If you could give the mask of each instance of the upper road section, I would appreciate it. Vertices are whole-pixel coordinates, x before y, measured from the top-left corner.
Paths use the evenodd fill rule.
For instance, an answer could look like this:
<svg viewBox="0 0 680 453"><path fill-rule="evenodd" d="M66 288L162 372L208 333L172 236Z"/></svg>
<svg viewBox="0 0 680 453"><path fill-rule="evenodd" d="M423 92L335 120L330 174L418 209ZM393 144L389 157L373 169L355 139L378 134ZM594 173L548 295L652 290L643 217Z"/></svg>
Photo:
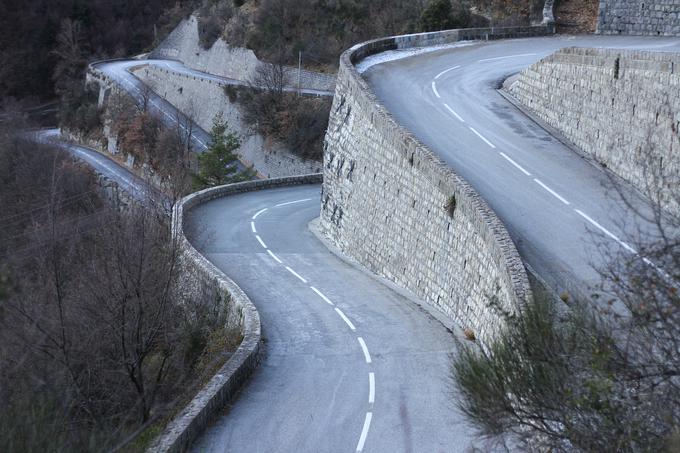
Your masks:
<svg viewBox="0 0 680 453"><path fill-rule="evenodd" d="M361 63L362 68L369 67L364 75L380 100L395 118L472 185L504 222L523 259L556 290L585 295L600 279L594 267L602 265L606 255L623 250L633 251L632 244L653 231L615 194L610 176L602 169L591 164L528 118L499 94L497 90L505 78L523 69L560 48L571 46L607 47L676 51L680 49L680 40L667 38L600 37L593 36L572 37L549 37L472 43L398 59L400 52L389 52L370 57ZM631 186L621 183L621 189L640 205L645 204Z"/></svg>

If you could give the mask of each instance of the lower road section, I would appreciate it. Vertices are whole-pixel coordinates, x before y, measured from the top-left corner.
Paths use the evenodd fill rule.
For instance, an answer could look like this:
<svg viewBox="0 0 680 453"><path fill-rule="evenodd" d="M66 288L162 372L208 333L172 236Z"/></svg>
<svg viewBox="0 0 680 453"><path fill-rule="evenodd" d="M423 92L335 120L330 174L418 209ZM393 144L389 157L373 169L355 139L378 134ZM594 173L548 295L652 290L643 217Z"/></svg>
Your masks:
<svg viewBox="0 0 680 453"><path fill-rule="evenodd" d="M471 434L455 408L455 392L450 373L451 357L457 346L453 333L426 310L368 274L331 253L308 228L308 223L318 216L320 186L299 186L248 193L214 200L191 211L187 221L187 233L196 248L235 281L248 295L260 311L265 341L263 363L238 399L195 445L195 451L236 452L316 452L331 451L418 452L463 451L470 444Z"/></svg>

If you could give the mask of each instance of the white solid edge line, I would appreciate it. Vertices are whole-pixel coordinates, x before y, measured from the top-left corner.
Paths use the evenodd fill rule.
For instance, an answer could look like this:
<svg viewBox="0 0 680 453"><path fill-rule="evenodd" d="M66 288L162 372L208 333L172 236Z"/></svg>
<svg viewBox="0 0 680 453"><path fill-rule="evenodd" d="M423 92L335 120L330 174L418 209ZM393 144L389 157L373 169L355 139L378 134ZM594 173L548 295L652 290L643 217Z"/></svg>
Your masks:
<svg viewBox="0 0 680 453"><path fill-rule="evenodd" d="M363 450L366 439L369 431L372 418L372 412L367 412L366 415L363 427L357 447L356 452L361 453Z"/></svg>
<svg viewBox="0 0 680 453"><path fill-rule="evenodd" d="M260 237L259 235L255 235L257 240L258 240L262 247L266 249L267 249L267 247L266 245Z"/></svg>
<svg viewBox="0 0 680 453"><path fill-rule="evenodd" d="M441 97L438 92L436 88L436 83L433 81L431 86L433 91L437 98L441 98Z"/></svg>
<svg viewBox="0 0 680 453"><path fill-rule="evenodd" d="M365 359L366 363L371 363L371 357L368 350L367 346L362 337L357 337L358 341L359 342L361 347L364 354Z"/></svg>
<svg viewBox="0 0 680 453"><path fill-rule="evenodd" d="M356 330L354 325L352 323L347 317L340 309L336 307L335 310L338 314L350 328L352 331Z"/></svg>
<svg viewBox="0 0 680 453"><path fill-rule="evenodd" d="M496 147L495 145L488 140L480 133L475 129L473 127L469 126L469 129L474 133L486 143L491 147L495 149Z"/></svg>
<svg viewBox="0 0 680 453"><path fill-rule="evenodd" d="M255 228L255 224L252 220L250 223L251 223L251 229L253 233L257 233L256 226Z"/></svg>
<svg viewBox="0 0 680 453"><path fill-rule="evenodd" d="M334 305L332 301L330 300L322 293L316 288L314 286L310 286L310 290L311 289L324 300L324 301L330 305Z"/></svg>
<svg viewBox="0 0 680 453"><path fill-rule="evenodd" d="M451 108L448 104L444 103L443 105L460 121L464 123L465 122L461 116Z"/></svg>
<svg viewBox="0 0 680 453"><path fill-rule="evenodd" d="M460 68L460 65L458 65L451 68L445 70L441 72L435 76L435 80L439 79L440 77L446 73L456 69Z"/></svg>
<svg viewBox="0 0 680 453"><path fill-rule="evenodd" d="M275 205L275 207L279 207L294 204L309 201L311 200L311 198L307 198L307 199L298 200L284 203L282 203Z"/></svg>
<svg viewBox="0 0 680 453"><path fill-rule="evenodd" d="M369 398L368 400L369 404L373 404L375 400L375 376L373 372L369 372Z"/></svg>
<svg viewBox="0 0 680 453"><path fill-rule="evenodd" d="M253 215L252 220L254 220L261 214L266 211L267 211L267 208L264 208Z"/></svg>
<svg viewBox="0 0 680 453"><path fill-rule="evenodd" d="M538 179L534 177L534 181L559 200L566 205L570 205L570 202L564 198L548 186Z"/></svg>
<svg viewBox="0 0 680 453"><path fill-rule="evenodd" d="M486 61L492 61L497 60L510 58L514 58L527 56L531 56L538 55L535 53L528 53L524 54L520 54L505 56L490 58L478 60L481 62Z"/></svg>
<svg viewBox="0 0 680 453"><path fill-rule="evenodd" d="M526 175L531 177L531 173L529 172L511 158L504 153L500 151L500 155L518 169Z"/></svg>
<svg viewBox="0 0 680 453"><path fill-rule="evenodd" d="M632 253L637 254L638 252L629 245L620 239L597 222L579 209L575 209L576 212L611 238L617 242L623 247Z"/></svg>
<svg viewBox="0 0 680 453"><path fill-rule="evenodd" d="M286 269L292 274L304 283L307 283L307 280L306 280L292 269L288 266L286 266Z"/></svg>
<svg viewBox="0 0 680 453"><path fill-rule="evenodd" d="M275 260L279 263L282 264L282 262L271 250L267 249L268 254Z"/></svg>

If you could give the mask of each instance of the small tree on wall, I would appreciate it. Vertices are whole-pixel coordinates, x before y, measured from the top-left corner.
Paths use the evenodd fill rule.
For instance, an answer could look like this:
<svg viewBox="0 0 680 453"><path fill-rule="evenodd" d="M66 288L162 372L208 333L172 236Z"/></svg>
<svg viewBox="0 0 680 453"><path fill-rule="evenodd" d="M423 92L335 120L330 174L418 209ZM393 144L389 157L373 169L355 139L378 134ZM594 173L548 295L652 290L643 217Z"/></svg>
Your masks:
<svg viewBox="0 0 680 453"><path fill-rule="evenodd" d="M207 150L198 157L200 171L199 169L198 181L201 186L214 186L247 180L252 178L253 174L252 170L240 171L238 168L238 158L236 152L240 146L240 141L237 135L228 131L228 125L220 113L213 119L213 126L210 135L210 143Z"/></svg>

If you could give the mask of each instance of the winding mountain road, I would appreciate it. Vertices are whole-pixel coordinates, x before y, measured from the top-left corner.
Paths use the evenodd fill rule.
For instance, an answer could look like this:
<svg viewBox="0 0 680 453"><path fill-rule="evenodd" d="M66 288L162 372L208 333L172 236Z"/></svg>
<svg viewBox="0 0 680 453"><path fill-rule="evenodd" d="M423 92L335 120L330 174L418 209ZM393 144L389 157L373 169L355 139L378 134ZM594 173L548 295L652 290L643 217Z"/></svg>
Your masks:
<svg viewBox="0 0 680 453"><path fill-rule="evenodd" d="M568 147L552 136L501 96L497 91L504 79L565 46L655 49L661 51L680 51L680 40L676 38L580 36L579 37L558 36L474 43L379 63L389 58L389 55L369 57L369 61L360 64L370 66L364 74L381 101L401 124L411 131L478 191L507 227L524 261L531 266L553 289L574 295L589 296L601 278L595 269L604 264L609 255L625 250L632 254L637 241L657 232L621 200L616 191L621 190L639 209L646 210L640 195L629 185L608 176L602 168L581 157ZM372 57L378 65L370 66Z"/></svg>
<svg viewBox="0 0 680 453"><path fill-rule="evenodd" d="M247 193L214 200L187 213L188 237L199 250L243 288L260 311L266 343L264 361L236 401L195 445L195 451L301 452L340 451L465 451L470 445L473 433L463 425L453 403L455 392L450 377L450 358L456 351L455 335L437 317L397 290L330 252L307 226L319 213L319 186L302 186ZM645 231L646 225L635 222L627 208L612 197L607 175L568 148L522 114L496 91L501 80L561 47L577 45L680 50L677 39L601 37L574 38L556 37L476 43L376 64L364 73L387 108L407 127L473 185L506 224L524 259L556 289L578 293L596 282L597 275L590 265L601 263L594 232L604 236L610 248L630 247L638 227ZM127 69L140 61L104 63L98 67L137 97L145 88ZM169 121L175 117L174 108L157 96L150 97L152 107ZM205 131L195 130L196 145L206 144Z"/></svg>
<svg viewBox="0 0 680 453"><path fill-rule="evenodd" d="M234 280L251 298L260 312L266 346L263 362L232 407L195 445L195 451L236 452L408 451L444 452L469 446L471 436L454 407L454 391L450 377L450 360L456 349L454 334L426 310L368 274L337 257L309 231L308 223L318 217L320 186L314 185L262 191L216 199L188 212L187 235L197 249Z"/></svg>

